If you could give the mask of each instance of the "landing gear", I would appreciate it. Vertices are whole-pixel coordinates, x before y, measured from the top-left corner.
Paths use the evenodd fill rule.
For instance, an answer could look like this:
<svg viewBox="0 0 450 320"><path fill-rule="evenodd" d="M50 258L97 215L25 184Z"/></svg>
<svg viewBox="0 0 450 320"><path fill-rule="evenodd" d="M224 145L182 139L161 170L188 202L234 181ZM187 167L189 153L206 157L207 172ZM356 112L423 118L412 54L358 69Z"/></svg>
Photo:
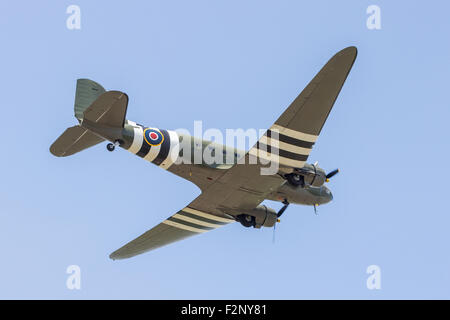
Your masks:
<svg viewBox="0 0 450 320"><path fill-rule="evenodd" d="M304 181L304 177L302 175L295 173L290 173L285 176L287 180L291 185L295 186L299 186L304 187L305 183Z"/></svg>
<svg viewBox="0 0 450 320"><path fill-rule="evenodd" d="M118 140L117 140L113 143L108 143L106 147L108 151L112 152L113 151L114 151L116 146L120 145L120 141Z"/></svg>
<svg viewBox="0 0 450 320"><path fill-rule="evenodd" d="M255 218L256 217L245 214L242 214L237 216L236 215L236 220L241 223L244 227L254 227L256 223Z"/></svg>

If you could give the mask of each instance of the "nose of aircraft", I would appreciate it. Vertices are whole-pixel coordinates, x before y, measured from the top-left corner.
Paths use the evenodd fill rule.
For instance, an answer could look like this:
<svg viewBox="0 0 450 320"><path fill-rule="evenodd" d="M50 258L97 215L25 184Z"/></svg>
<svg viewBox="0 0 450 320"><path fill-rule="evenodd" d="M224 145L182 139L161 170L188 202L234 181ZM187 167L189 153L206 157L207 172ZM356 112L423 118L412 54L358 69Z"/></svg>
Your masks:
<svg viewBox="0 0 450 320"><path fill-rule="evenodd" d="M323 199L323 203L327 203L333 200L333 196L330 190L326 186L322 186L321 189L321 196Z"/></svg>
<svg viewBox="0 0 450 320"><path fill-rule="evenodd" d="M325 204L331 201L332 201L333 197L331 192L326 186L322 185L321 187L309 187L305 189L311 194L312 198L309 200L314 201L315 204Z"/></svg>

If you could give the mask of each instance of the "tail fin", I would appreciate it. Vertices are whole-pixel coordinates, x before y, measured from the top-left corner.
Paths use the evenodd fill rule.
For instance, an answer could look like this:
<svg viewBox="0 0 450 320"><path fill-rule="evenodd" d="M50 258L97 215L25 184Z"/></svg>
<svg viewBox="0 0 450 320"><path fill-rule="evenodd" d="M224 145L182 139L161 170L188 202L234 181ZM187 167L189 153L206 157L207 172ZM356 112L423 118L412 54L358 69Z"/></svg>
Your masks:
<svg viewBox="0 0 450 320"><path fill-rule="evenodd" d="M88 79L78 79L76 90L74 112L77 119L80 125L69 128L54 142L50 148L50 152L54 155L59 157L71 155L97 144L105 140L115 141L120 139L124 125L128 101L128 96L122 92L116 91L106 91L100 84Z"/></svg>
<svg viewBox="0 0 450 320"><path fill-rule="evenodd" d="M78 79L77 82L74 108L75 116L79 121L82 121L84 111L101 95L106 92L104 88L99 84L91 80L87 79Z"/></svg>

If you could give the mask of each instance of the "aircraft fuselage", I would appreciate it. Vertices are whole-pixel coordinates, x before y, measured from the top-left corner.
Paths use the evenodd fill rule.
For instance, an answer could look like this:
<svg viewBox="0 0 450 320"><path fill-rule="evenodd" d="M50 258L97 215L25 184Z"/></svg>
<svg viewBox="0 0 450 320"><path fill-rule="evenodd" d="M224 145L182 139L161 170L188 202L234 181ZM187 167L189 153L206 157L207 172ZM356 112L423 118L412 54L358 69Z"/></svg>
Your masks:
<svg viewBox="0 0 450 320"><path fill-rule="evenodd" d="M121 134L122 138L120 146L134 154L197 185L202 191L206 189L222 176L226 170L238 163L241 158L245 156L246 152L235 148L222 145L206 140L173 131L154 128L148 128L127 120ZM286 182L277 189L265 195L265 199L282 202L286 200L290 203L309 205L320 205L330 202L333 198L331 191L324 185L317 187L307 185L303 187L294 186ZM180 148L183 143L188 144L190 148ZM206 153L217 160L205 158ZM189 154L183 154L187 149Z"/></svg>

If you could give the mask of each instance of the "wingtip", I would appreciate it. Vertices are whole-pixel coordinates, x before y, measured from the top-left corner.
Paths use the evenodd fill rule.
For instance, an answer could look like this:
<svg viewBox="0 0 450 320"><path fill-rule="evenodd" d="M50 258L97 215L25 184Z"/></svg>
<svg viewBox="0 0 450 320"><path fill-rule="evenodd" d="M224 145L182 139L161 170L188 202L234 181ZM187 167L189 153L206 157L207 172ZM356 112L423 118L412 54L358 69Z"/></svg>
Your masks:
<svg viewBox="0 0 450 320"><path fill-rule="evenodd" d="M114 261L118 259L114 252L110 254L109 257L110 259Z"/></svg>
<svg viewBox="0 0 450 320"><path fill-rule="evenodd" d="M115 251L113 252L109 255L109 258L114 261L119 260L127 259L129 257L120 252L116 251Z"/></svg>
<svg viewBox="0 0 450 320"><path fill-rule="evenodd" d="M62 157L64 156L64 152L59 151L55 145L55 143L53 143L49 148L50 153L55 156L58 157Z"/></svg>
<svg viewBox="0 0 450 320"><path fill-rule="evenodd" d="M358 51L356 46L351 46L347 47L338 52L338 55L352 55L356 58Z"/></svg>
<svg viewBox="0 0 450 320"><path fill-rule="evenodd" d="M356 59L358 51L356 46L350 46L343 49L334 55L330 60L331 61L340 61L337 63L342 63L349 64L351 69Z"/></svg>
<svg viewBox="0 0 450 320"><path fill-rule="evenodd" d="M356 46L351 46L347 48L348 50L352 52L353 55L354 53L355 59L358 53L358 50Z"/></svg>

